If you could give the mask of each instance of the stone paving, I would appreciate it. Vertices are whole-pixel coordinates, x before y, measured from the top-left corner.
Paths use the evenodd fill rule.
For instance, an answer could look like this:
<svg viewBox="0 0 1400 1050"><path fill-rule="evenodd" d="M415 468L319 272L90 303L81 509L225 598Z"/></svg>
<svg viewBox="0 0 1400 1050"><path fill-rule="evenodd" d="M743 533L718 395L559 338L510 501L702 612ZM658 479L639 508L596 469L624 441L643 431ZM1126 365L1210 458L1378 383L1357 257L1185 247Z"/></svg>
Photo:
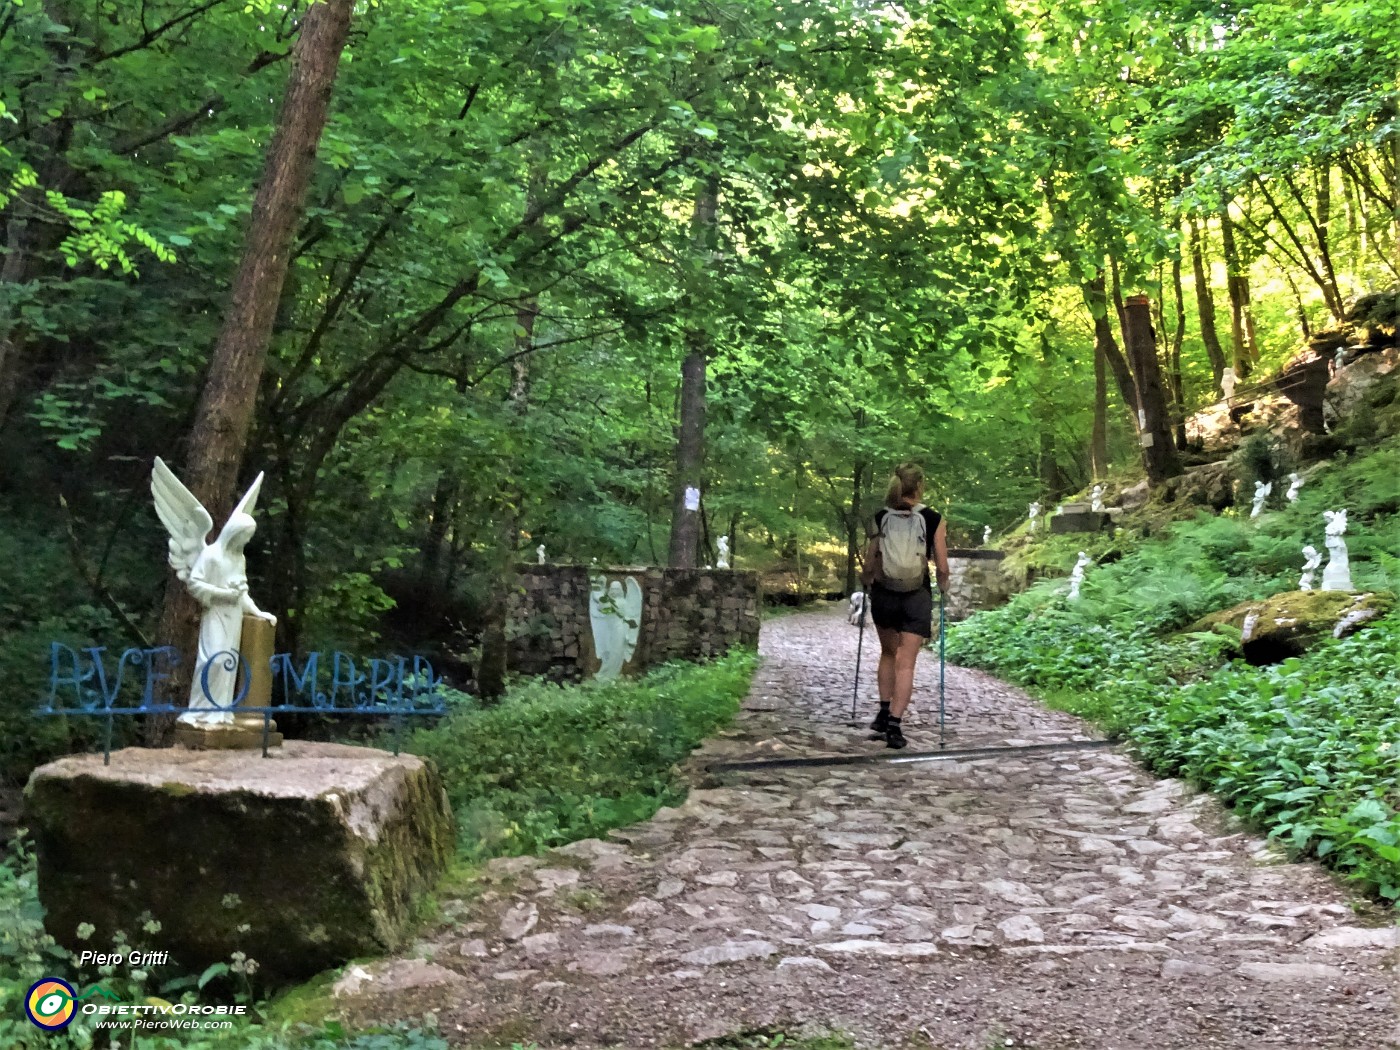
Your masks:
<svg viewBox="0 0 1400 1050"><path fill-rule="evenodd" d="M1118 749L958 762L769 769L716 776L705 771L713 762L882 752L848 724L856 633L835 611L789 615L764 624L761 667L735 727L707 744L689 763L695 788L684 805L634 826L537 857L495 861L479 898L449 903L444 923L404 957L350 970L336 988L347 1011L359 1017L409 1019L431 1013L454 1046L680 1047L745 1031L845 1032L864 1047L1174 1050L1181 1048L1323 1047L1352 1050L1400 1046L1395 994L1396 928L1356 914L1346 891L1315 864L1291 864L1236 823L1214 800L1172 780L1155 780ZM1088 726L979 671L947 670L947 745L950 749L1091 739ZM907 753L937 748L937 657L921 656ZM873 695L873 655L867 647L862 696ZM859 715L868 722L875 704L863 699Z"/></svg>

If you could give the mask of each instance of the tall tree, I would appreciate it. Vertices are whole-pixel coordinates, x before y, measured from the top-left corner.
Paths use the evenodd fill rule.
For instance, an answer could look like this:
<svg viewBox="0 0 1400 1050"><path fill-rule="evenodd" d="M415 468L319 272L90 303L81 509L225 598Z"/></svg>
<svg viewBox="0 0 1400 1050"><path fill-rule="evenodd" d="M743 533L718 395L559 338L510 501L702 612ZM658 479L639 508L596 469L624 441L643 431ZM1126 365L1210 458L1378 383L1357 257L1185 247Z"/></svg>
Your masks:
<svg viewBox="0 0 1400 1050"><path fill-rule="evenodd" d="M354 0L318 0L306 11L295 48L280 120L268 151L266 165L254 202L242 260L233 282L231 300L220 337L214 348L188 442L183 472L184 483L220 523L228 515L241 466L279 301L287 275L292 240L300 218L326 121L339 63L349 35ZM168 583L158 636L187 654L197 629L199 609L182 582L173 579ZM192 663L187 660L171 687L183 693Z"/></svg>

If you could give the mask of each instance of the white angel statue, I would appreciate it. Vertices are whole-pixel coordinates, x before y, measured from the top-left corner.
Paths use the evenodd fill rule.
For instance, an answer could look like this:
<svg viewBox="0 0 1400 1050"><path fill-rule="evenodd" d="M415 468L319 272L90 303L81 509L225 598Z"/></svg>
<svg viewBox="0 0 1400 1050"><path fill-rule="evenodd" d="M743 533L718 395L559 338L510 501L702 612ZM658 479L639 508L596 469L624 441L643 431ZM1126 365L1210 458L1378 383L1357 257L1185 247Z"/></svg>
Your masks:
<svg viewBox="0 0 1400 1050"><path fill-rule="evenodd" d="M1233 398L1234 392L1238 382L1233 367L1227 367L1223 369L1220 384L1224 400L1228 402Z"/></svg>
<svg viewBox="0 0 1400 1050"><path fill-rule="evenodd" d="M982 546L986 548L989 544L992 532L991 526L984 526L982 541Z"/></svg>
<svg viewBox="0 0 1400 1050"><path fill-rule="evenodd" d="M1259 517L1262 512L1264 505L1272 491L1272 482L1266 483L1262 481L1255 481L1255 493L1250 518L1254 519Z"/></svg>
<svg viewBox="0 0 1400 1050"><path fill-rule="evenodd" d="M1092 564L1092 560L1085 551L1080 551L1075 565L1070 577L1070 584L1068 596L1068 600L1077 601L1080 597L1080 589L1088 566Z"/></svg>
<svg viewBox="0 0 1400 1050"><path fill-rule="evenodd" d="M1091 512L1096 513L1103 513L1106 509L1103 500L1104 486L1101 484L1096 484L1092 490L1091 499Z"/></svg>
<svg viewBox="0 0 1400 1050"><path fill-rule="evenodd" d="M730 559L729 540L727 536L720 536L717 541L718 547L718 551L717 564L719 569L726 569L730 568Z"/></svg>
<svg viewBox="0 0 1400 1050"><path fill-rule="evenodd" d="M639 635L642 607L642 593L640 585L634 577L628 576L625 582L614 580L609 584L602 574L592 577L589 608L595 653L600 662L596 677L601 680L613 679L619 675L623 666L633 656Z"/></svg>
<svg viewBox="0 0 1400 1050"><path fill-rule="evenodd" d="M1287 502L1292 503L1298 500L1300 491L1305 483L1305 479L1301 475L1296 472L1290 472L1289 477L1290 484L1286 494L1286 498Z"/></svg>
<svg viewBox="0 0 1400 1050"><path fill-rule="evenodd" d="M537 546L536 550L537 556L537 562L540 566L546 564L546 546L542 544Z"/></svg>
<svg viewBox="0 0 1400 1050"><path fill-rule="evenodd" d="M1029 526L1029 531L1035 531L1037 524L1037 519L1041 512L1043 506L1038 502L1032 502L1029 506L1028 510Z"/></svg>
<svg viewBox="0 0 1400 1050"><path fill-rule="evenodd" d="M1307 545L1302 550L1305 561L1302 575L1299 581L1298 590L1309 591L1313 590L1314 575L1322 560L1322 554L1311 545Z"/></svg>
<svg viewBox="0 0 1400 1050"><path fill-rule="evenodd" d="M276 624L276 616L260 610L249 596L244 551L256 528L252 515L263 478L260 473L228 519L214 543L206 542L214 524L210 514L161 459L156 457L151 484L156 511L169 534L169 563L202 608L197 659L194 666L189 703L190 711L180 717L181 722L200 725L232 724L243 615L250 614Z"/></svg>
<svg viewBox="0 0 1400 1050"><path fill-rule="evenodd" d="M1329 553L1329 560L1323 571L1321 589L1325 591L1349 591L1353 590L1349 564L1349 553L1343 536L1347 527L1347 510L1343 509L1337 512L1323 511L1327 523L1326 527L1325 544Z"/></svg>

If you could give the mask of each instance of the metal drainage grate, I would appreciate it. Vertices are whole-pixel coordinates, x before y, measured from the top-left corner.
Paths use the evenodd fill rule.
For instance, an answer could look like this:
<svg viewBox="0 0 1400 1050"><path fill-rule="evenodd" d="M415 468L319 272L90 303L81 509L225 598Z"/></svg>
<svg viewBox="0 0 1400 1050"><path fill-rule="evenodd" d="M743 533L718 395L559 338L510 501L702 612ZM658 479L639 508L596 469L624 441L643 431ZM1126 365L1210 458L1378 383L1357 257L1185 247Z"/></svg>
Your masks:
<svg viewBox="0 0 1400 1050"><path fill-rule="evenodd" d="M834 756L764 760L713 764L707 768L712 773L755 771L789 768L833 766L913 764L918 763L959 760L967 761L1049 755L1070 751L1099 750L1115 746L1115 742L1108 740L1090 740L1007 747L999 747L907 753L881 753L865 755Z"/></svg>

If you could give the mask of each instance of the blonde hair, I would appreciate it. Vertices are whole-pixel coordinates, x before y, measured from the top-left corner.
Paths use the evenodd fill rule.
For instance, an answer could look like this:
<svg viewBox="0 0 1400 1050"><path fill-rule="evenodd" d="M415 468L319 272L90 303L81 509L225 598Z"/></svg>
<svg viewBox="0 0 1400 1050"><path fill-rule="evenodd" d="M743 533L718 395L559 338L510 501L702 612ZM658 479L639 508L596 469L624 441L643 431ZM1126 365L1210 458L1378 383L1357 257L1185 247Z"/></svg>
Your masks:
<svg viewBox="0 0 1400 1050"><path fill-rule="evenodd" d="M918 464L908 462L898 466L891 477L885 501L887 507L893 507L905 503L912 503L914 497L924 480L923 470Z"/></svg>

